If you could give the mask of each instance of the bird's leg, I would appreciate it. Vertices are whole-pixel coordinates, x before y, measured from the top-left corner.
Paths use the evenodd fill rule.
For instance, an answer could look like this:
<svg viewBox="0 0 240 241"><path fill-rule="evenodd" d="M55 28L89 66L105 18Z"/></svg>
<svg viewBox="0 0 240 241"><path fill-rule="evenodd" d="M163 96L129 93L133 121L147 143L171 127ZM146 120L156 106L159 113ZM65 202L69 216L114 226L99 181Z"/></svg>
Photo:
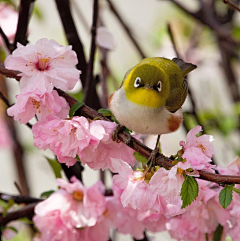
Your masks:
<svg viewBox="0 0 240 241"><path fill-rule="evenodd" d="M113 132L112 137L113 141L117 141L115 142L120 143L120 141L118 137L119 133L124 129L124 126L119 124L115 127L115 128Z"/></svg>
<svg viewBox="0 0 240 241"><path fill-rule="evenodd" d="M156 163L156 157L159 151L159 149L158 144L160 139L160 135L158 135L157 140L155 147L155 148L152 152L149 158L148 159L149 166L148 167L147 172L153 167L155 167Z"/></svg>

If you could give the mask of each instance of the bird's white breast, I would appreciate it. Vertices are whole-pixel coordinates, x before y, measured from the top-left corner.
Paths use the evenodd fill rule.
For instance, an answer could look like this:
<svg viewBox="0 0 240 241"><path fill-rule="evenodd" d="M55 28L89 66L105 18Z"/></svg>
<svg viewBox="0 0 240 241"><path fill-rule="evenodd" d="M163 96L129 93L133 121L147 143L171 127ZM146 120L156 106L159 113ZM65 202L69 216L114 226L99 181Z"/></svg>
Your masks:
<svg viewBox="0 0 240 241"><path fill-rule="evenodd" d="M115 91L111 98L110 104L110 108L112 112L115 116L119 122L121 124L125 126L129 129L141 134L165 134L174 131L179 127L182 122L182 112L181 108L174 113L169 112L164 106L157 108L153 108L137 104L127 99L125 95L125 91L123 87L116 91ZM177 124L177 128L171 128L171 123Z"/></svg>

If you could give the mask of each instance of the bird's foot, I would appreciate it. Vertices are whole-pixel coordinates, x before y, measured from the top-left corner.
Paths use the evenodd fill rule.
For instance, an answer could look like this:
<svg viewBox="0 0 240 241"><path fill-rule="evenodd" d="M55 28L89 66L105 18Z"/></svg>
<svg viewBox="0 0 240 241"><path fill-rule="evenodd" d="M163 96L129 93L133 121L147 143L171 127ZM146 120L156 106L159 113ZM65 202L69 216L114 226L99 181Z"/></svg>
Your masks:
<svg viewBox="0 0 240 241"><path fill-rule="evenodd" d="M115 128L113 132L112 137L113 141L117 141L115 142L120 143L119 137L119 133L124 129L124 126L119 124L115 127Z"/></svg>
<svg viewBox="0 0 240 241"><path fill-rule="evenodd" d="M159 147L156 147L151 153L149 159L148 157L148 162L146 163L149 163L148 168L146 172L147 173L151 168L156 166L156 157L159 152Z"/></svg>

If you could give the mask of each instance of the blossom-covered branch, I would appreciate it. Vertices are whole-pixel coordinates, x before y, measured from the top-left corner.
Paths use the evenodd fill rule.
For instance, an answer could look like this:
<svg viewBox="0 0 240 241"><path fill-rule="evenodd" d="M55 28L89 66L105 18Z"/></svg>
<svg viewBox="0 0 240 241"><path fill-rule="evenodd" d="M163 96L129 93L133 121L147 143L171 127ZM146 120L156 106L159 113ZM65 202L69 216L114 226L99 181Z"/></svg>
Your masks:
<svg viewBox="0 0 240 241"><path fill-rule="evenodd" d="M151 155L152 150L130 135L127 132L123 131L119 134L119 139L124 143L147 158ZM233 176L216 174L210 173L203 171L199 171L199 178L202 179L218 183L222 185L233 184L233 183L240 184L240 176ZM98 119L108 121L108 119L100 114L95 110L85 105L84 104L81 108L76 111L76 115L85 117L91 119ZM172 159L167 157L158 152L156 162L157 160L157 165L162 166L169 169L173 166ZM4 66L0 64L0 73L4 75L10 76L18 80L20 79L18 75L20 72L16 71L6 70ZM59 89L55 88L60 96L64 97L70 106L74 106L73 105L78 102L72 97L65 92Z"/></svg>

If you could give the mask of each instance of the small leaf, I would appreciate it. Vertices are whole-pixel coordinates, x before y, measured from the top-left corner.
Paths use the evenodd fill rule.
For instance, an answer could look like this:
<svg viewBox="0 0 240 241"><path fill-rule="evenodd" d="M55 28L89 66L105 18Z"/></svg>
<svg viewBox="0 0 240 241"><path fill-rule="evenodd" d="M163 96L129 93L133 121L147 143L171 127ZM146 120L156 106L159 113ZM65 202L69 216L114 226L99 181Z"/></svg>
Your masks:
<svg viewBox="0 0 240 241"><path fill-rule="evenodd" d="M50 191L46 191L42 193L41 193L40 197L43 198L48 198L51 194L55 192L54 190L48 190Z"/></svg>
<svg viewBox="0 0 240 241"><path fill-rule="evenodd" d="M230 187L231 189L232 190L237 193L240 194L240 190L236 188L232 187Z"/></svg>
<svg viewBox="0 0 240 241"><path fill-rule="evenodd" d="M144 157L144 156L137 152L133 152L135 153L133 154L137 161L143 163L141 164L146 164L148 160L146 160L148 159Z"/></svg>
<svg viewBox="0 0 240 241"><path fill-rule="evenodd" d="M189 205L195 200L196 200L197 196L198 196L198 192L199 188L198 189L198 184L194 177L186 175L184 175L184 181L181 190L181 198L183 202L182 207L180 208L184 208Z"/></svg>
<svg viewBox="0 0 240 241"><path fill-rule="evenodd" d="M84 105L84 102L78 102L74 104L71 108L69 112L69 117L73 117L76 111Z"/></svg>
<svg viewBox="0 0 240 241"><path fill-rule="evenodd" d="M59 178L63 177L61 175L61 171L62 169L60 163L56 160L58 159L52 159L45 157L50 165L52 169L54 172L56 178Z"/></svg>
<svg viewBox="0 0 240 241"><path fill-rule="evenodd" d="M232 200L232 192L231 187L227 186L224 188L223 188L219 194L219 202L224 209L226 209L230 204Z"/></svg>
<svg viewBox="0 0 240 241"><path fill-rule="evenodd" d="M113 116L112 112L108 109L104 109L102 108L98 110L98 113L102 114L103 116L107 116L112 117Z"/></svg>
<svg viewBox="0 0 240 241"><path fill-rule="evenodd" d="M223 226L222 226L219 224L214 233L213 241L221 241L221 239L223 231Z"/></svg>
<svg viewBox="0 0 240 241"><path fill-rule="evenodd" d="M17 220L22 222L26 224L33 224L33 221L29 220L27 217L25 217L21 218L17 219Z"/></svg>
<svg viewBox="0 0 240 241"><path fill-rule="evenodd" d="M12 232L18 233L18 230L14 227L10 226L6 226L5 230L8 229L14 231Z"/></svg>

